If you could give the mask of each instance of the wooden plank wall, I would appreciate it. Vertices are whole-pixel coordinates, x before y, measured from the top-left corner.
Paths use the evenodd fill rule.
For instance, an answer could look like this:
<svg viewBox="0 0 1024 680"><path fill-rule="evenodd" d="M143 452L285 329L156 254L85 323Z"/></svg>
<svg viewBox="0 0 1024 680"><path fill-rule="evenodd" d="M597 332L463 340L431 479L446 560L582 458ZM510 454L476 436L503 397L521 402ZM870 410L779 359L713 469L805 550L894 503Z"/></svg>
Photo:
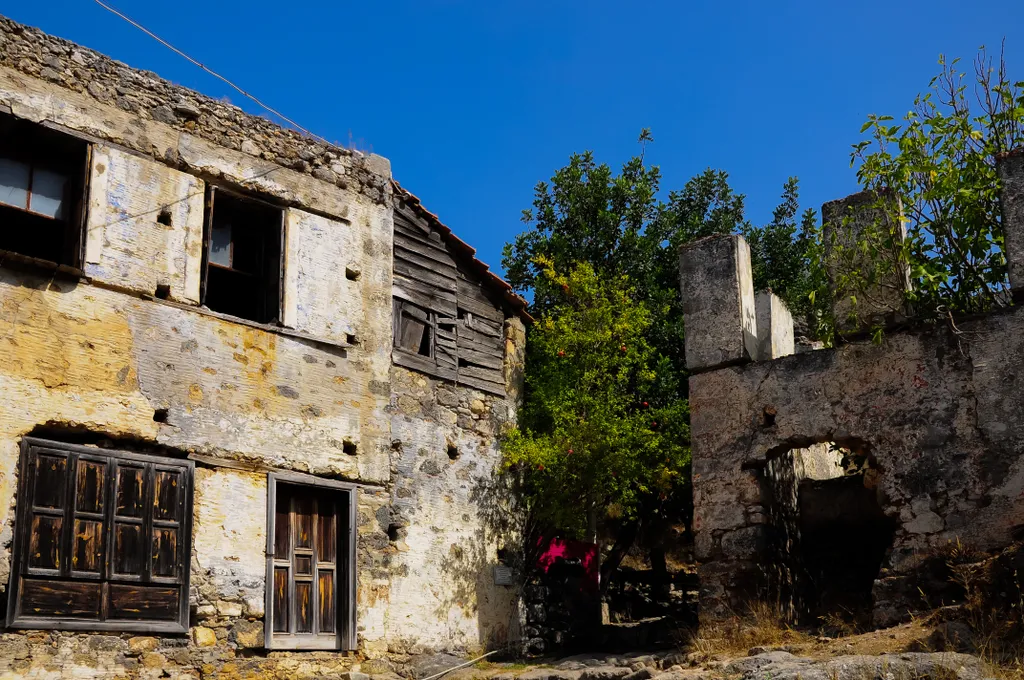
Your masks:
<svg viewBox="0 0 1024 680"><path fill-rule="evenodd" d="M393 356L396 364L499 395L504 396L504 348L503 327L505 315L500 305L493 301L472 273L459 265L436 231L432 230L430 224L402 204L397 204L394 216L394 274L393 295L395 299L408 301L432 313L434 326L433 356L429 358L394 347Z"/></svg>

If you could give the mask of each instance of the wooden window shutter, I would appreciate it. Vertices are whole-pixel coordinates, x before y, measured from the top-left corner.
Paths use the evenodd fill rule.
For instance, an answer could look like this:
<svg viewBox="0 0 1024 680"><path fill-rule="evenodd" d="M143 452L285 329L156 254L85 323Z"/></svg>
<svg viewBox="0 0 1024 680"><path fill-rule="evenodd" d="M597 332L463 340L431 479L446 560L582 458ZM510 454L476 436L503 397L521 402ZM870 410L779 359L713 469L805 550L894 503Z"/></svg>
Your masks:
<svg viewBox="0 0 1024 680"><path fill-rule="evenodd" d="M188 591L191 545L192 462L26 438L23 442L13 565L9 590L7 623L12 628L47 628L175 633L188 631Z"/></svg>
<svg viewBox="0 0 1024 680"><path fill-rule="evenodd" d="M355 489L339 488L324 481L322 485L291 481L288 475L270 474L268 482L267 591L266 595L265 644L270 649L355 649Z"/></svg>
<svg viewBox="0 0 1024 680"><path fill-rule="evenodd" d="M200 304L205 305L209 274L209 265L210 251L212 239L213 215L216 187L208 183L205 188L204 207L204 220L202 246L201 279L200 284Z"/></svg>

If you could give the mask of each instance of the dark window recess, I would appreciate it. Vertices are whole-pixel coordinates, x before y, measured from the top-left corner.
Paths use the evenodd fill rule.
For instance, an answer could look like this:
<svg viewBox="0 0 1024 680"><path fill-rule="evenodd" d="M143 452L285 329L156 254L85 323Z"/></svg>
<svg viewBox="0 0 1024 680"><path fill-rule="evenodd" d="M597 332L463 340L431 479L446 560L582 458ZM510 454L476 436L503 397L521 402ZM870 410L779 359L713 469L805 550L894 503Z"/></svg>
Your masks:
<svg viewBox="0 0 1024 680"><path fill-rule="evenodd" d="M316 487L279 481L272 475L269 490L271 494L268 545L268 582L266 643L268 647L278 649L354 649L354 491Z"/></svg>
<svg viewBox="0 0 1024 680"><path fill-rule="evenodd" d="M202 303L211 310L261 323L275 323L279 320L282 266L283 210L257 200L245 198L209 186L207 190L204 236L204 267Z"/></svg>
<svg viewBox="0 0 1024 680"><path fill-rule="evenodd" d="M7 624L14 628L44 628L152 632L186 632L188 628L188 592L193 464L189 462L26 438L22 445L20 481Z"/></svg>
<svg viewBox="0 0 1024 680"><path fill-rule="evenodd" d="M40 260L76 268L81 268L90 147L86 142L44 127L6 115L0 115L0 249Z"/></svg>
<svg viewBox="0 0 1024 680"><path fill-rule="evenodd" d="M396 299L394 341L397 348L426 357L433 357L433 343L435 319L433 314L408 302Z"/></svg>

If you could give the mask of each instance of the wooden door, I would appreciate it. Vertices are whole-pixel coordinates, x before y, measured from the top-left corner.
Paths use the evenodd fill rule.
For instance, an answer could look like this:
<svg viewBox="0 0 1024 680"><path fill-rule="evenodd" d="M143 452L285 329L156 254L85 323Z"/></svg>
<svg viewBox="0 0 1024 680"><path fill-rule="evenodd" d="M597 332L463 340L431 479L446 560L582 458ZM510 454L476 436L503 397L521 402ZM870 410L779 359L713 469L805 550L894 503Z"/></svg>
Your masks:
<svg viewBox="0 0 1024 680"><path fill-rule="evenodd" d="M340 580L347 572L338 566L348 551L339 549L343 538L342 519L347 517L347 494L293 484L277 484L273 521L272 592L268 614L272 626L271 645L276 648L309 649L337 649L340 645L339 627Z"/></svg>

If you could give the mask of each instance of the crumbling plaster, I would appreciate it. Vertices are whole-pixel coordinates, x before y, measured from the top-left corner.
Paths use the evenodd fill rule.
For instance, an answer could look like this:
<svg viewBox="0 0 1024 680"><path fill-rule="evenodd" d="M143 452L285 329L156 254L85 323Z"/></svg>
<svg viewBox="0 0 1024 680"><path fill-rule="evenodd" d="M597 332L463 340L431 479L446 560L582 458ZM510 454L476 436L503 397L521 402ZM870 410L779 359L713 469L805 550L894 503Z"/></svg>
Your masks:
<svg viewBox="0 0 1024 680"><path fill-rule="evenodd" d="M759 578L756 558L765 545L764 507L769 501L758 478L760 468L773 456L817 442L855 442L871 454L880 473L878 495L882 509L900 522L888 566L894 578L912 572L920 555L958 537L983 550L1007 545L1024 525L1024 401L1020 396L1024 381L1024 312L1016 310L962 322L958 326L889 334L880 346L866 342L703 373L690 378L695 490L695 525L705 607L737 606L739 599ZM775 414L768 423L766 408Z"/></svg>
<svg viewBox="0 0 1024 680"><path fill-rule="evenodd" d="M481 493L499 458L495 436L513 416L522 381L524 330L518 318L506 321L507 400L391 367L392 221L388 162L379 157L328 149L270 123L0 17L0 110L93 140L84 278L0 267L0 386L8 406L0 410L0 591L9 577L19 438L40 428L196 458L191 604L194 627L190 638L128 644L126 637L81 634L9 633L0 637L0 649L14 650L0 670L49 677L68 669L97 676L143 676L153 667L177 673L274 672L292 677L344 670L353 664L337 654L306 657L286 653L242 662L237 650L263 647L267 469L293 470L358 482L357 627L361 655L375 657L436 649L465 650L507 640L515 612L514 595L490 577L500 538L489 533ZM205 183L261 194L285 207L284 329L276 330L225 318L198 308ZM152 299L159 286L168 286L168 301ZM344 442L357 444L355 456L344 452ZM447 456L449 442L460 452L454 461Z"/></svg>

